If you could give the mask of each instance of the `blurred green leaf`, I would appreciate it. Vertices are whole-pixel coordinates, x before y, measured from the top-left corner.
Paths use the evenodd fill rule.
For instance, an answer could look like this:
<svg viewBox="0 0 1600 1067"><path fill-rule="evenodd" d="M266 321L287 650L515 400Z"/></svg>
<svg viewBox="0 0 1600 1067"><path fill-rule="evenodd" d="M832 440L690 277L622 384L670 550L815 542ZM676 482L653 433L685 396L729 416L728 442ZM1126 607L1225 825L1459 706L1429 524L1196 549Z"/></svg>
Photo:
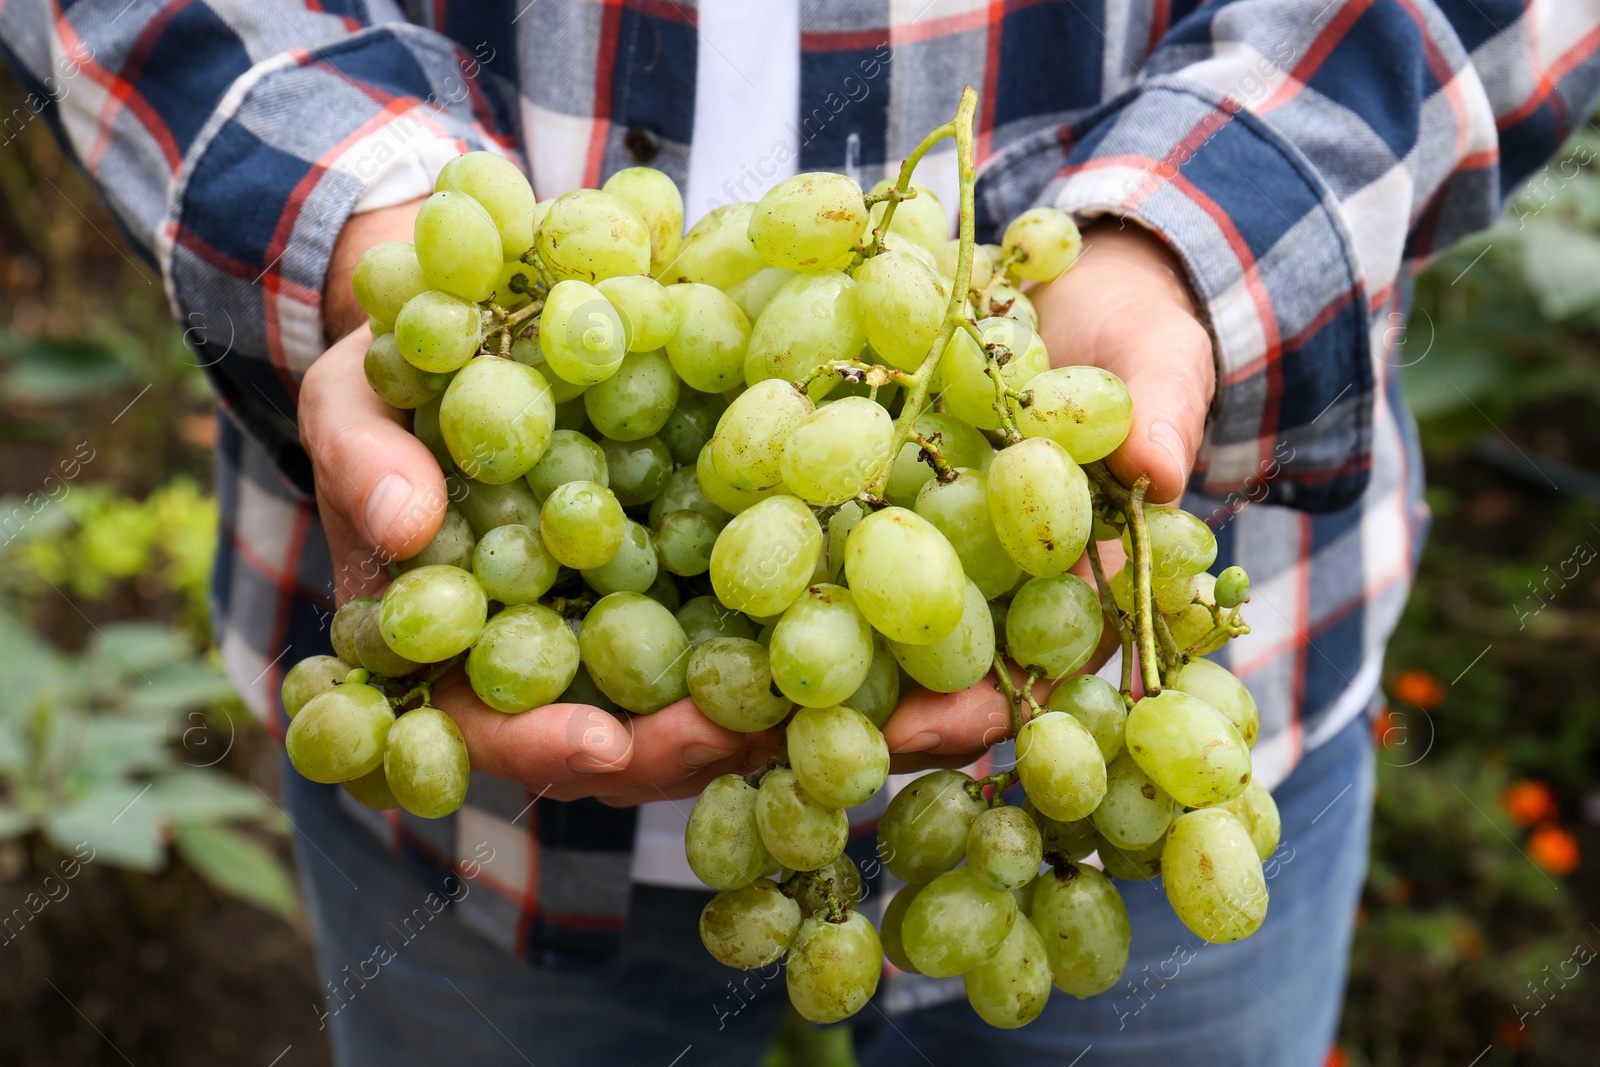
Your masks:
<svg viewBox="0 0 1600 1067"><path fill-rule="evenodd" d="M1560 320L1600 304L1600 238L1550 221L1535 219L1529 221L1522 233L1524 279L1541 312L1552 321Z"/></svg>
<svg viewBox="0 0 1600 1067"><path fill-rule="evenodd" d="M44 826L46 837L59 848L70 851L83 842L94 849L97 857L118 866L153 872L163 866L164 850L161 836L162 812L154 805L148 804L145 794L150 787L118 782L94 790L73 803L46 815Z"/></svg>
<svg viewBox="0 0 1600 1067"><path fill-rule="evenodd" d="M293 916L298 909L298 898L293 881L286 868L273 853L237 829L203 823L180 823L174 841L178 854L211 884L250 903L286 918Z"/></svg>
<svg viewBox="0 0 1600 1067"><path fill-rule="evenodd" d="M0 395L9 400L47 404L67 402L108 392L126 383L130 377L129 363L120 353L103 344L87 339L36 338L22 343L14 350L13 357L0 373Z"/></svg>
<svg viewBox="0 0 1600 1067"><path fill-rule="evenodd" d="M34 828L36 821L31 815L20 809L10 805L0 805L0 840L6 840L26 833Z"/></svg>
<svg viewBox="0 0 1600 1067"><path fill-rule="evenodd" d="M123 689L122 706L130 714L145 718L166 719L182 709L200 704L217 704L231 700L235 696L233 686L220 671L206 662L197 660L170 665L147 673L146 680L132 679Z"/></svg>
<svg viewBox="0 0 1600 1067"><path fill-rule="evenodd" d="M223 773L199 769L183 769L164 776L157 780L146 799L167 817L179 822L228 821L244 819L269 820L274 813L273 808L257 790Z"/></svg>
<svg viewBox="0 0 1600 1067"><path fill-rule="evenodd" d="M102 668L120 675L143 675L189 659L194 654L187 638L175 628L153 622L138 621L113 623L98 627L86 655L92 667Z"/></svg>
<svg viewBox="0 0 1600 1067"><path fill-rule="evenodd" d="M1496 385L1505 372L1504 361L1495 350L1484 348L1438 350L1402 370L1405 396L1415 416L1420 419L1432 418L1465 407Z"/></svg>

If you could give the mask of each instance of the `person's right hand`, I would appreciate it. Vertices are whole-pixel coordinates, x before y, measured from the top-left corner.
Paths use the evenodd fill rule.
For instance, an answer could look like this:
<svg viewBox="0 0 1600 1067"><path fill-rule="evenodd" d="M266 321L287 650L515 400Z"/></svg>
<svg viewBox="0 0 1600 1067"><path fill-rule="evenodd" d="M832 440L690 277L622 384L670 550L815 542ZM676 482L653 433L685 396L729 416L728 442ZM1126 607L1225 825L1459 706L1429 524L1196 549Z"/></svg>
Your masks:
<svg viewBox="0 0 1600 1067"><path fill-rule="evenodd" d="M336 602L379 594L388 583L388 561L416 555L440 528L448 501L444 475L429 450L409 432L409 415L389 408L368 385L362 363L371 336L350 291L350 273L361 252L382 240L409 240L417 202L355 216L340 237L326 285L325 305L328 328L346 330L308 370L300 390L298 416L301 439L312 460L318 507L333 562ZM477 699L459 667L433 685L433 703L453 716L465 738L474 769L518 781L533 792L564 801L590 795L615 806L691 796L720 773L744 773L766 761L777 749L775 734L738 735L710 721L686 698L652 715L621 719L591 705L557 704L510 716L494 711Z"/></svg>

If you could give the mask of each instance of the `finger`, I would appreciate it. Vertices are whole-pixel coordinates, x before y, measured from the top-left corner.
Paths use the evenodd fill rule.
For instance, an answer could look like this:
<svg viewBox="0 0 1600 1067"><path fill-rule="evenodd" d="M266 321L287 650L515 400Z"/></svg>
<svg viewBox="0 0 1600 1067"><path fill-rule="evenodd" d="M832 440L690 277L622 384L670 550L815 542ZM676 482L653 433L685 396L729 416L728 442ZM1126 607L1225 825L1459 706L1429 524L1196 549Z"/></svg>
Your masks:
<svg viewBox="0 0 1600 1067"><path fill-rule="evenodd" d="M616 774L628 768L636 752L630 727L601 708L577 704L555 704L518 714L503 714L488 707L474 693L461 670L450 672L433 685L433 703L451 715L462 732L474 769L518 781L535 790Z"/></svg>
<svg viewBox="0 0 1600 1067"><path fill-rule="evenodd" d="M340 513L327 503L320 490L317 495L319 514L334 571L336 608L355 598L380 595L388 583L387 558L379 551L366 544Z"/></svg>
<svg viewBox="0 0 1600 1067"><path fill-rule="evenodd" d="M1132 427L1121 445L1107 458L1108 466L1121 482L1130 486L1141 474L1150 476L1147 500L1158 503L1175 499L1183 493L1203 438L1215 374L1209 337L1196 321L1174 314L1146 317L1150 327L1134 335L1120 335L1099 354L1099 365L1121 376L1129 392L1133 411Z"/></svg>
<svg viewBox="0 0 1600 1067"><path fill-rule="evenodd" d="M746 775L756 770L764 764L768 757L763 753L758 755L741 755L720 761L676 781L644 784L614 792L614 780L609 778L597 783L600 789L593 794L600 802L613 807L628 807L660 801L677 801L696 797L715 779L729 774ZM674 805L687 814L693 804ZM558 788L550 793L558 799L567 799L559 795L562 790Z"/></svg>
<svg viewBox="0 0 1600 1067"><path fill-rule="evenodd" d="M438 530L447 504L443 473L426 446L406 429L404 416L384 403L366 382L363 360L370 337L365 325L339 340L311 366L302 385L299 404L300 435L312 460L325 522L330 512L340 517L363 545L376 549L387 559L406 559L420 551Z"/></svg>
<svg viewBox="0 0 1600 1067"><path fill-rule="evenodd" d="M978 752L1006 739L1010 734L1010 714L1006 699L995 687L991 675L975 685L955 693L943 694L918 687L907 692L885 726L884 735L891 753L954 756Z"/></svg>

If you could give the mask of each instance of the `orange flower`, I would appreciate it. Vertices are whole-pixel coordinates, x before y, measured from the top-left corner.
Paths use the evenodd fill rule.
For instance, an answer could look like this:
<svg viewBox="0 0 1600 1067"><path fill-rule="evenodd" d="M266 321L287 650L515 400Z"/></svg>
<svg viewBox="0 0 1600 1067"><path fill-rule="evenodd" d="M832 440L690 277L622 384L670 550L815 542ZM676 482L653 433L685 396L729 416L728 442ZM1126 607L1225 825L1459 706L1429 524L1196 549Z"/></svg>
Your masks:
<svg viewBox="0 0 1600 1067"><path fill-rule="evenodd" d="M1335 1045L1327 1052L1324 1062L1323 1067L1347 1067L1348 1061L1347 1057L1341 1046Z"/></svg>
<svg viewBox="0 0 1600 1067"><path fill-rule="evenodd" d="M1577 868L1580 862L1579 846L1573 835L1558 826L1544 825L1536 829L1528 839L1527 850L1530 859L1545 871L1560 876L1569 874Z"/></svg>
<svg viewBox="0 0 1600 1067"><path fill-rule="evenodd" d="M1391 688L1396 699L1424 710L1433 710L1442 703L1445 693L1444 686L1427 671L1419 669L1404 670L1394 678Z"/></svg>
<svg viewBox="0 0 1600 1067"><path fill-rule="evenodd" d="M1551 791L1546 784L1532 780L1521 780L1513 783L1503 791L1500 798L1503 807L1517 825L1526 827L1538 822L1553 820L1558 817L1558 807Z"/></svg>
<svg viewBox="0 0 1600 1067"><path fill-rule="evenodd" d="M1379 748L1387 748L1397 737L1403 737L1403 727L1386 703L1379 710L1373 721L1372 727L1374 744Z"/></svg>

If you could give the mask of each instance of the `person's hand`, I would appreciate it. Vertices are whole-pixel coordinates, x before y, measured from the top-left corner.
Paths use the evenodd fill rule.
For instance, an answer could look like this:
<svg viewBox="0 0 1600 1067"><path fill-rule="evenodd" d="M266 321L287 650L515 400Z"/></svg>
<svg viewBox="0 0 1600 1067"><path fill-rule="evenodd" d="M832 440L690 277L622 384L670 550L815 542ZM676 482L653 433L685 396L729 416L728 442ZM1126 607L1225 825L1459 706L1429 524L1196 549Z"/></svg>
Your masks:
<svg viewBox="0 0 1600 1067"><path fill-rule="evenodd" d="M1215 387L1215 366L1209 333L1197 318L1180 263L1158 237L1135 225L1109 221L1087 229L1083 253L1075 266L1059 279L1029 292L1040 318L1040 331L1055 366L1095 365L1113 372L1125 382L1133 401L1133 426L1126 440L1106 461L1119 480L1130 485L1141 473L1150 475L1149 501L1162 503L1181 495L1199 448ZM1008 705L990 677L959 693L944 695L916 689L904 701L884 730L898 772L933 766L962 766L1010 734ZM1124 558L1118 541L1101 544L1102 561L1108 576L1121 567ZM1109 629L1085 670L1098 670L1116 647ZM1073 570L1092 584L1085 561ZM1012 670L1019 685L1024 675ZM1039 700L1048 688L1040 683Z"/></svg>

